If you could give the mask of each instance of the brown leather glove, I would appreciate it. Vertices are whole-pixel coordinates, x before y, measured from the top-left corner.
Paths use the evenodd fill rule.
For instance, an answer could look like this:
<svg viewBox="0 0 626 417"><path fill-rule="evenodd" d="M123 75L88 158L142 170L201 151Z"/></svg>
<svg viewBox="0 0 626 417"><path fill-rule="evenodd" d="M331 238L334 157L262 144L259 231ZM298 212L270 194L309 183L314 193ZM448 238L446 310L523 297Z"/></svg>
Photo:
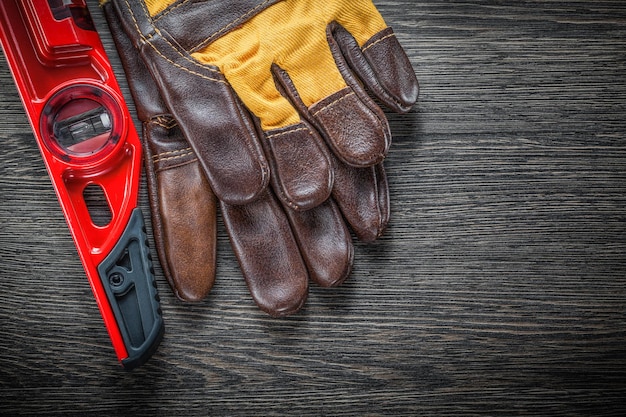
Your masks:
<svg viewBox="0 0 626 417"><path fill-rule="evenodd" d="M176 121L170 114L144 65L118 24L109 7L105 5L105 10L113 36L125 69L139 118L142 122L143 140L155 241L163 270L175 294L182 300L195 301L204 298L212 287L215 277L215 258L216 200L207 182L195 155L187 143ZM253 202L243 205L231 205L221 202L221 209L232 244L253 297L260 308L276 317L296 312L306 300L308 276L322 286L339 285L350 273L353 257L353 248L349 233L334 202L330 199L314 209L299 213L289 210L290 218L268 188ZM297 232L294 237L291 224Z"/></svg>
<svg viewBox="0 0 626 417"><path fill-rule="evenodd" d="M171 284L181 299L201 299L213 283L214 267L197 265L209 263L214 255L214 238L205 254L194 254L199 243L215 234L211 218L213 197L199 169L200 164L217 192L230 239L253 297L261 309L273 315L284 315L298 310L306 299L308 274L322 286L338 285L348 276L351 267L353 250L350 238L334 200L328 197L330 190L359 239L373 240L381 234L389 218L388 190L381 161L390 139L384 114L371 101L352 76L349 86L323 100L309 114L311 123L301 119L295 124L267 130L260 118L250 117L223 79L213 80L201 71L207 70L215 78L214 68L194 61L183 51L175 51L180 62L167 57L175 43L168 39L163 52L150 42L164 34L145 13L137 20L132 8L143 10L143 5L119 1L115 12L105 7L122 56L144 128L155 232L159 254ZM386 88L378 87L380 97L394 102L397 110L407 110L414 99L401 96L408 90L409 96L417 94L417 85L405 55L388 28L363 49L354 50L354 39L345 38L340 42L350 60L372 82L374 75L361 60L372 50L390 42L392 46L383 55L396 54L401 58L391 71L410 70L408 88L391 85L403 94L393 96ZM284 78L279 91L302 107L284 69L272 67L273 72ZM358 149L352 156L338 151L337 157L324 147L316 127L334 147ZM390 58L374 54L374 66L386 67L384 76L376 75L389 84L389 67ZM153 97L157 90L141 68L145 61L168 105ZM144 59L140 61L126 38L121 40L118 18ZM261 147L267 152L273 173L272 190L266 188L267 165ZM362 143L381 141L373 153ZM203 274L209 276L204 286L193 281ZM367 114L353 123L353 109ZM353 136L334 132L346 127L352 128ZM335 36L341 38L347 35L334 23ZM197 98L196 86L207 94L193 104ZM189 149L183 138L188 138L199 159ZM188 196L184 204L172 204L167 201L180 203L182 193ZM337 110L339 103L349 103L348 109ZM265 9L269 2L263 2L254 12ZM361 125L375 119L374 128ZM354 147L347 142L357 137ZM341 75L351 74L346 67ZM199 81L209 84L200 88ZM210 225L200 231L201 224ZM258 137L264 138L259 147Z"/></svg>
<svg viewBox="0 0 626 417"><path fill-rule="evenodd" d="M254 200L262 193L271 177L277 196L288 206L299 211L314 207L327 199L334 187L332 155L352 167L372 167L382 161L392 140L385 114L363 89L364 85L391 109L401 112L408 111L418 97L417 81L409 61L391 29L387 26L370 0L215 0L203 2L171 0L111 0L117 17L153 76L164 99L198 158L217 197L228 204L243 204Z"/></svg>

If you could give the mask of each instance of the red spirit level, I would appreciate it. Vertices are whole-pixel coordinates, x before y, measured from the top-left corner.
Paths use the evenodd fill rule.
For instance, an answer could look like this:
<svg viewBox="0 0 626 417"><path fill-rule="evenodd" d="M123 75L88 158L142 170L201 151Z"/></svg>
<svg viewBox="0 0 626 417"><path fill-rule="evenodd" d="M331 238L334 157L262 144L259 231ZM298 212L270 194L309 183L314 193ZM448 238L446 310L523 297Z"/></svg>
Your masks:
<svg viewBox="0 0 626 417"><path fill-rule="evenodd" d="M142 214L137 205L141 165L141 145L113 72L84 0L0 0L0 40L66 219L117 356L124 368L131 369L145 362L157 348L163 336L163 323Z"/></svg>

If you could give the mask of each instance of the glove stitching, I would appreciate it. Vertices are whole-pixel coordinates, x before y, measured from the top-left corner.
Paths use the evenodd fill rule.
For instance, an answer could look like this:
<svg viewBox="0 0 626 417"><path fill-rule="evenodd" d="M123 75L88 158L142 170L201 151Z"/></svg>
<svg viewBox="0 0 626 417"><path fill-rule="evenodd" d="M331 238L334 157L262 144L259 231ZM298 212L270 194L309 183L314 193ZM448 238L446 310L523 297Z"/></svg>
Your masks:
<svg viewBox="0 0 626 417"><path fill-rule="evenodd" d="M193 154L192 152L188 152L188 153L176 156L165 158L161 158L157 160L154 161L156 162L163 162L171 160L179 159L183 159L182 158ZM192 160L195 161L195 160L196 159ZM193 161L188 161L191 162Z"/></svg>
<svg viewBox="0 0 626 417"><path fill-rule="evenodd" d="M197 162L197 161L196 157L192 159L184 161L170 165L164 167L154 168L155 173L159 173L172 169L180 168L181 167L192 164Z"/></svg>
<svg viewBox="0 0 626 417"><path fill-rule="evenodd" d="M289 130L277 133L274 133L270 135L266 135L266 138L269 139L282 136L288 134L297 132L302 131L308 131L308 129L303 127L298 127L300 128L293 128Z"/></svg>
<svg viewBox="0 0 626 417"><path fill-rule="evenodd" d="M191 70L173 61L156 48L150 41L150 39L143 34L140 29L138 23L130 5L127 0L125 2L134 24L136 30L142 40L148 45L162 58L174 66L188 73L210 81L226 84L228 84L227 81L210 77ZM207 70L221 74L218 70L205 66L201 65L195 61L190 59L184 55L173 46L166 37L163 36L158 28L154 27L155 31L164 41L168 43L176 53L186 60Z"/></svg>
<svg viewBox="0 0 626 417"><path fill-rule="evenodd" d="M153 159L157 159L161 157L185 153L186 154L190 154L188 153L192 152L191 147L187 147L187 148L177 150L169 151L165 151L156 155L151 156Z"/></svg>
<svg viewBox="0 0 626 417"><path fill-rule="evenodd" d="M170 117L164 116L157 116L155 119L149 122L151 124L156 125L168 130L178 126L178 122L174 119Z"/></svg>
<svg viewBox="0 0 626 417"><path fill-rule="evenodd" d="M160 56L168 62L180 69L186 72L199 77L207 80L225 84L228 84L227 81L221 79L213 78L197 72L191 70L173 61L164 55L151 43L149 44L155 51ZM215 73L221 74L221 72L210 67L202 65L195 61L189 58L180 52L176 50L170 42L158 32L161 37L171 46L178 55L187 61L202 68Z"/></svg>
<svg viewBox="0 0 626 417"><path fill-rule="evenodd" d="M295 211L299 211L299 209L298 205L293 202L284 192L282 188L283 187L278 187L278 190L274 190L277 195L278 193L281 202L286 205L291 209Z"/></svg>
<svg viewBox="0 0 626 417"><path fill-rule="evenodd" d="M346 94L321 108L316 110L311 114L314 116L316 116L321 112L334 105L352 95L355 95L354 91L352 91L347 94Z"/></svg>
<svg viewBox="0 0 626 417"><path fill-rule="evenodd" d="M164 157L165 155L172 154L172 152L165 152L161 154L155 155L154 154L153 159L155 163L178 159L181 159L190 155L193 155L193 150L192 152L190 148L187 148L187 152L177 155L172 156ZM196 158L192 159L196 161Z"/></svg>
<svg viewBox="0 0 626 417"><path fill-rule="evenodd" d="M196 51L204 47L214 39L217 37L222 36L222 34L226 32L232 27L236 25L240 22L244 20L250 15L255 13L259 9L264 8L267 3L270 3L275 0L265 0L264 2L258 5L241 16L229 23L224 26L219 30L197 45L190 50L192 51Z"/></svg>
<svg viewBox="0 0 626 417"><path fill-rule="evenodd" d="M364 52L370 48L383 41L387 39L395 36L394 32L374 42L361 50Z"/></svg>

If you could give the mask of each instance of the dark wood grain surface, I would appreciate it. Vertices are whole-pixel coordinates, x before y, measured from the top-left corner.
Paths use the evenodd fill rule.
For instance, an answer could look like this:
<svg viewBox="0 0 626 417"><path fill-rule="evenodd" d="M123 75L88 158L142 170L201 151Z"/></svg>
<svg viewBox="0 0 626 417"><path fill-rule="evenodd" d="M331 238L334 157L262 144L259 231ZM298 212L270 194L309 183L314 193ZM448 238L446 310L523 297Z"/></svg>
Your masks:
<svg viewBox="0 0 626 417"><path fill-rule="evenodd" d="M376 0L378 6L408 52L422 86L420 102L408 116L389 114L395 141L386 163L394 212L388 232L376 244L357 244L354 273L342 288L324 289L312 285L308 302L301 313L288 319L272 319L257 309L250 298L220 221L218 281L209 298L199 304L183 304L172 295L159 268L157 274L167 332L159 350L147 364L129 374L119 367L4 59L0 57L0 415L232 415L524 415L623 416L626 393L626 3L619 1L442 1ZM113 48L100 9L91 8L108 49ZM145 216L149 215L144 181L140 200Z"/></svg>

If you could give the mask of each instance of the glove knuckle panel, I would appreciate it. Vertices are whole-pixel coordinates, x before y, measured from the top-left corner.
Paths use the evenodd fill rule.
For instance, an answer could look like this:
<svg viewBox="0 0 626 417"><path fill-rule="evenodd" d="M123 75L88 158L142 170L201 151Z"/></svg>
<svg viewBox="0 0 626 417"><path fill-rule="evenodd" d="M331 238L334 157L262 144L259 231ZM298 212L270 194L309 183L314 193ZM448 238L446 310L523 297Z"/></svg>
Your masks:
<svg viewBox="0 0 626 417"><path fill-rule="evenodd" d="M329 29L329 40L338 66L346 78L352 78L352 71L376 97L394 111L403 113L408 111L417 100L418 84L410 62L391 28L387 28L377 33L360 46L351 34L342 26L335 22Z"/></svg>
<svg viewBox="0 0 626 417"><path fill-rule="evenodd" d="M352 166L370 166L381 162L387 153L391 140L391 136L386 118L383 112L368 99L348 87L309 108L311 116L334 152L340 159Z"/></svg>
<svg viewBox="0 0 626 417"><path fill-rule="evenodd" d="M418 83L410 61L398 41L391 27L371 38L363 47L363 54L374 73L376 82L384 92L380 97L389 107L398 112L407 112L417 100L418 92Z"/></svg>
<svg viewBox="0 0 626 417"><path fill-rule="evenodd" d="M306 124L298 124L285 129L280 129L266 133L266 140L268 151L271 155L272 171L272 179L274 183L274 188L283 202L294 210L306 210L317 206L327 200L331 192L333 181L332 169L330 159L322 139Z"/></svg>

